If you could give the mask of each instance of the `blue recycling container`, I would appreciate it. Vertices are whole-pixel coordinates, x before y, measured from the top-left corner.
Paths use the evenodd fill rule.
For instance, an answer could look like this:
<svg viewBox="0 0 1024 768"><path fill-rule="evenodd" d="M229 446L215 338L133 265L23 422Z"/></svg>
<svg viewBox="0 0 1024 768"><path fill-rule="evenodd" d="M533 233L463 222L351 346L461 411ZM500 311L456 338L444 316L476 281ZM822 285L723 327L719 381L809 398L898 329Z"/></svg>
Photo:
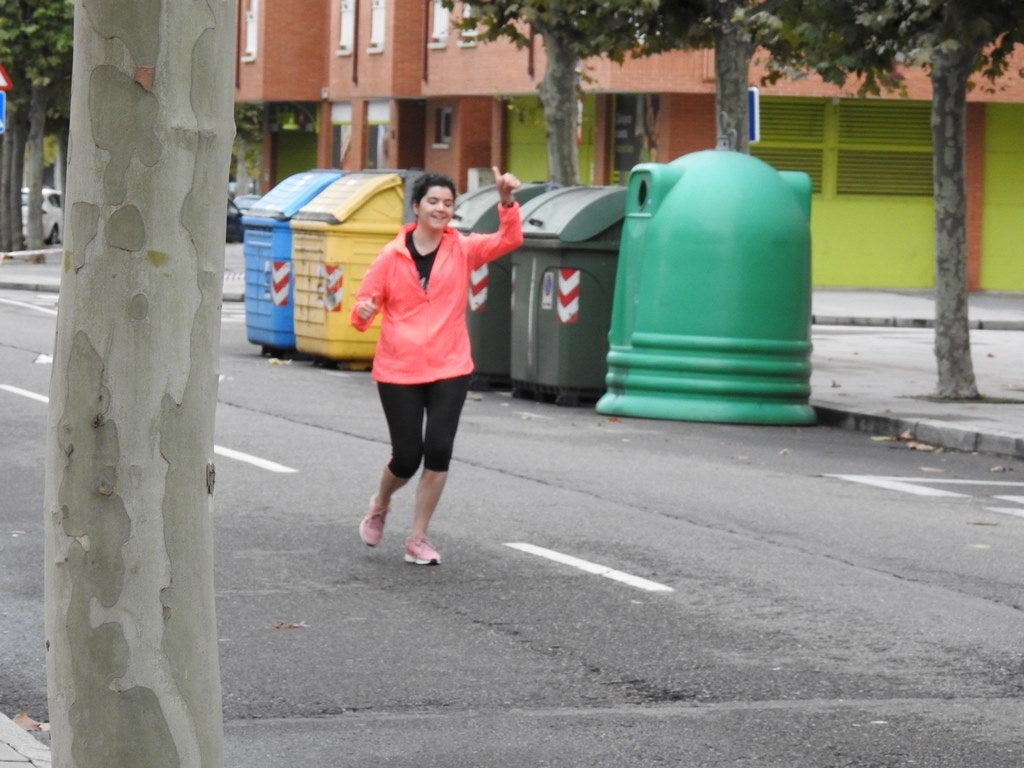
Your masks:
<svg viewBox="0 0 1024 768"><path fill-rule="evenodd" d="M260 345L264 354L280 355L293 351L296 345L294 329L294 281L292 273L292 232L289 221L299 210L328 186L343 175L343 171L315 169L293 175L281 182L256 202L243 218L243 251L245 266L245 306L247 337L250 342Z"/></svg>

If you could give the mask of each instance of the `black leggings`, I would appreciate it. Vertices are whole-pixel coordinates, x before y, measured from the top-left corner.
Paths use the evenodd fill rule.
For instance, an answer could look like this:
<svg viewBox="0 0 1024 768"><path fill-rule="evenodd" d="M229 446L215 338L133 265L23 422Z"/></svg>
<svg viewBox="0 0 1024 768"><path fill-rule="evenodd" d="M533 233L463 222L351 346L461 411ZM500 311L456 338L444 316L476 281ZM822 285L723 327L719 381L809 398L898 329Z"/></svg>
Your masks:
<svg viewBox="0 0 1024 768"><path fill-rule="evenodd" d="M378 391L389 429L392 453L388 468L397 478L408 479L415 474L422 460L425 469L441 472L448 471L459 420L469 387L470 375L422 384L409 385L391 384L378 382Z"/></svg>

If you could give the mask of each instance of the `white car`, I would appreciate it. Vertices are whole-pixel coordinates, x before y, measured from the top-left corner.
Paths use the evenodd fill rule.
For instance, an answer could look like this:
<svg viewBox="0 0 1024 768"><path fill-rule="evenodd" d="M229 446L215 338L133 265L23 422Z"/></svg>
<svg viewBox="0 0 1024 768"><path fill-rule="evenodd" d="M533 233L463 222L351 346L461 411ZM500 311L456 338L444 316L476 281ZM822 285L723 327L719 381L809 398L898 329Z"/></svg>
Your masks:
<svg viewBox="0 0 1024 768"><path fill-rule="evenodd" d="M63 213L61 202L61 193L55 189L44 187L42 191L42 221L43 241L48 244L58 244L62 242ZM27 205L29 189L24 186L21 191L21 209L23 233L27 241L28 235L28 209Z"/></svg>

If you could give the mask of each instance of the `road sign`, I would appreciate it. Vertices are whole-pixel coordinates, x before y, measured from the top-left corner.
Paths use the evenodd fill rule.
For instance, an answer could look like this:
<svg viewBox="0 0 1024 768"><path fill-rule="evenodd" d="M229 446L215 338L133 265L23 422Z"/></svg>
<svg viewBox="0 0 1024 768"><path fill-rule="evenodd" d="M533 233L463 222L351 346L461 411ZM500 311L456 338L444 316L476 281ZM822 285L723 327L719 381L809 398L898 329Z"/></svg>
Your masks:
<svg viewBox="0 0 1024 768"><path fill-rule="evenodd" d="M759 89L756 87L748 87L748 141L752 144L760 141L760 124L759 101Z"/></svg>
<svg viewBox="0 0 1024 768"><path fill-rule="evenodd" d="M4 91L0 91L0 134L5 133L6 117L6 94Z"/></svg>
<svg viewBox="0 0 1024 768"><path fill-rule="evenodd" d="M0 65L0 92L4 92L10 90L13 86L12 80L4 69L2 65Z"/></svg>

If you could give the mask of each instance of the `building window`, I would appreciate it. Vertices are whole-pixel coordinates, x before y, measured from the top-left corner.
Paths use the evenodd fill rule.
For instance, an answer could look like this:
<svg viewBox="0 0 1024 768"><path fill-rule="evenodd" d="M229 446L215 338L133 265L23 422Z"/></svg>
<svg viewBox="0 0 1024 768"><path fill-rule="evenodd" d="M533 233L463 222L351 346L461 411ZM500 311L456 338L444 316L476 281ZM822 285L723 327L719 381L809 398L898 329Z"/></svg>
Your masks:
<svg viewBox="0 0 1024 768"><path fill-rule="evenodd" d="M443 107L437 109L435 113L435 129L433 146L436 148L448 148L451 143L453 118L453 111L451 107Z"/></svg>
<svg viewBox="0 0 1024 768"><path fill-rule="evenodd" d="M350 102L340 102L332 105L331 113L332 129L332 168L343 168L351 145L352 131L352 107Z"/></svg>
<svg viewBox="0 0 1024 768"><path fill-rule="evenodd" d="M444 6L442 0L434 0L432 12L432 21L429 45L433 48L443 48L446 44L449 32L449 12Z"/></svg>
<svg viewBox="0 0 1024 768"><path fill-rule="evenodd" d="M464 29L460 30L459 47L471 47L476 45L477 30L475 27L471 29ZM463 5L462 15L464 20L475 18L472 5L468 2Z"/></svg>
<svg viewBox="0 0 1024 768"><path fill-rule="evenodd" d="M385 23L386 17L385 0L371 0L371 26L369 44L369 52L378 52L383 51L385 42Z"/></svg>
<svg viewBox="0 0 1024 768"><path fill-rule="evenodd" d="M338 55L350 55L353 50L355 35L355 8L356 0L340 0L339 19L339 42Z"/></svg>
<svg viewBox="0 0 1024 768"><path fill-rule="evenodd" d="M364 165L365 169L384 169L390 167L390 160L388 150L388 137L390 130L390 102L386 100L374 100L367 103L367 129L366 160Z"/></svg>
<svg viewBox="0 0 1024 768"><path fill-rule="evenodd" d="M244 48L242 60L248 62L255 61L257 56L258 28L258 6L259 0L248 0L248 5L245 13Z"/></svg>

